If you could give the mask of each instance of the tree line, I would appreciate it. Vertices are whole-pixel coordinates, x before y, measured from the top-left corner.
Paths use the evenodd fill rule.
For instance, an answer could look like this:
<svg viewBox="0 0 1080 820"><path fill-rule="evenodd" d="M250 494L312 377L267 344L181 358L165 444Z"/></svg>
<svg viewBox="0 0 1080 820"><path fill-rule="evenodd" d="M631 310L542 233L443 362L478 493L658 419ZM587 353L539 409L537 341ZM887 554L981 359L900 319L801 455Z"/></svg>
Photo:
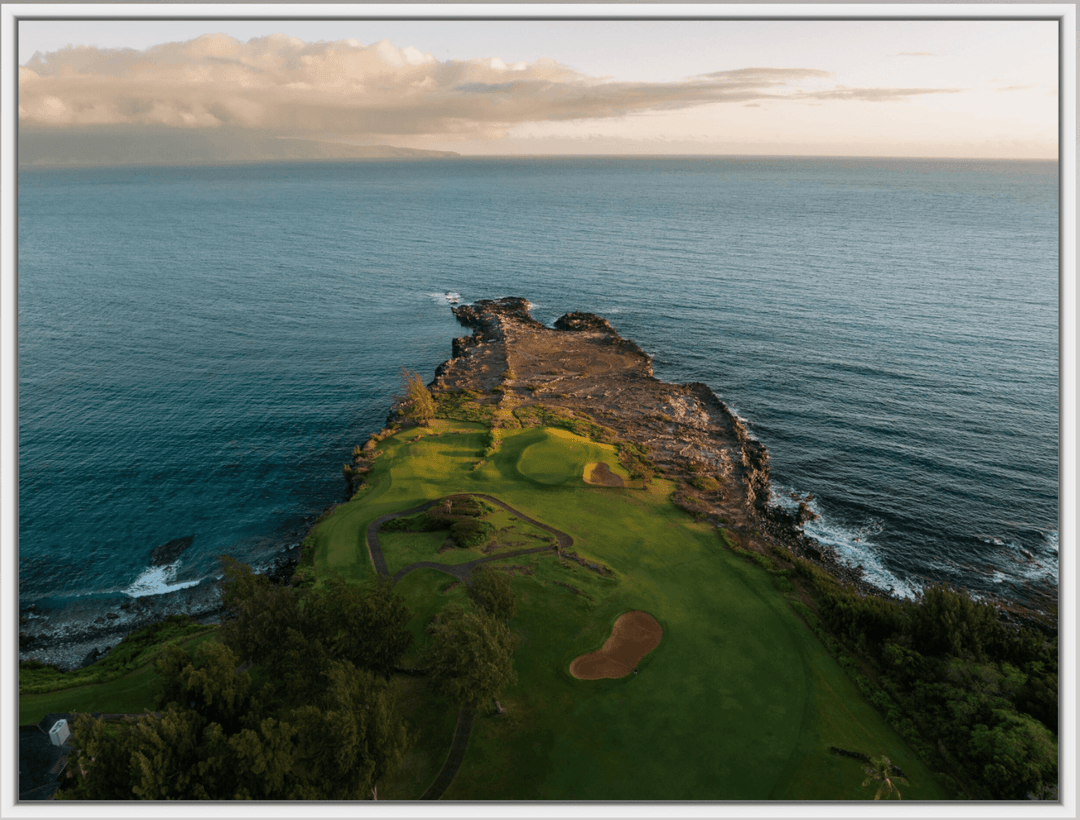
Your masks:
<svg viewBox="0 0 1080 820"><path fill-rule="evenodd" d="M377 796L377 784L400 763L415 738L400 708L395 670L413 641L408 608L386 580L361 587L335 578L318 587L297 588L278 585L232 558L224 558L223 601L225 612L215 638L189 650L172 645L157 662L158 686L156 709L131 724L108 723L85 714L76 718L73 735L79 752L71 770L74 778L57 796L76 800L159 799L357 800ZM471 578L469 609L452 605L429 624L430 644L421 655L421 668L435 687L463 708L475 709L492 701L503 687L515 681L512 657L518 641L507 625L515 606L508 576L484 568Z"/></svg>
<svg viewBox="0 0 1080 820"><path fill-rule="evenodd" d="M939 584L927 587L911 602L859 595L805 559L786 557L794 566L790 572L808 582L814 593L816 614L804 606L797 606L814 627L818 621L842 645L833 647L841 656L841 662L870 693L871 700L885 713L896 728L922 748L922 754L944 762L956 789L971 798L1020 799L1054 798L1058 781L1058 635L1033 626L1006 622L994 606L962 590ZM845 647L869 664L862 667L843 654Z"/></svg>

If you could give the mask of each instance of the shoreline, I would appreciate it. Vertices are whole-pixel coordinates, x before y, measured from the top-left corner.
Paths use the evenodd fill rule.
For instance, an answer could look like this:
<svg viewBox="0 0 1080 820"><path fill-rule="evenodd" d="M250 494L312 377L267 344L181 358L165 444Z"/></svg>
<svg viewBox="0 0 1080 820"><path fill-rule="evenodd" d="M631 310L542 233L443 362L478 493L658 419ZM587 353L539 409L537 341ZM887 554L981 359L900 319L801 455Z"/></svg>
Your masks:
<svg viewBox="0 0 1080 820"><path fill-rule="evenodd" d="M163 593L134 597L118 592L72 602L61 609L43 614L36 604L20 605L19 661L35 661L56 666L66 672L82 668L103 657L127 635L174 615L186 615L201 623L216 623L222 611L218 577L207 576L194 585ZM286 583L292 576L300 556L301 544L295 543L268 555L265 567L259 571L279 583Z"/></svg>
<svg viewBox="0 0 1080 820"><path fill-rule="evenodd" d="M532 318L528 301L517 296L450 307L459 323L473 331L472 335L452 339L450 357L437 366L431 390L476 389L495 396L495 407L511 397L511 407L539 404L586 412L600 424L611 426L623 438L649 447L662 475L679 486L672 503L734 536L741 547L765 553L769 541L815 563L860 594L895 600L901 596L867 581L861 567L844 561L835 549L808 536L801 527L812 515L803 503L793 512L772 503L768 448L750 434L742 420L705 383L666 383L654 377L651 358L634 341L622 338L606 319L591 313L565 313L551 329ZM102 657L126 635L171 615L187 615L202 623L215 623L222 612L217 578L207 576L191 587L134 598L124 593L109 594L41 617L33 604L20 608L19 661L34 660L72 671ZM296 570L304 537L337 502L333 502L314 518L299 541L270 554L262 572L278 583L288 583ZM1044 627L1053 593L1043 590L1033 609L1018 601L990 598L1000 612ZM687 484L704 470L721 477L726 486L719 494L698 493ZM551 367L555 359L571 365L561 374ZM388 412L387 425L396 423L396 404Z"/></svg>
<svg viewBox="0 0 1080 820"><path fill-rule="evenodd" d="M653 375L652 359L634 341L622 338L606 318L590 313L567 313L548 327L531 317L531 303L517 296L451 307L460 324L473 330L472 336L453 339L451 358L439 366L430 388L442 390L460 388L490 390L497 385L516 407L538 402L588 413L600 424L614 427L620 436L650 447L667 477L680 483L672 499L676 505L736 536L741 548L768 554L768 541L820 566L842 584L852 587L861 595L901 601L905 596L869 580L862 565L844 560L837 549L806 534L803 525L819 517L807 505L813 495L796 499L791 511L772 502L769 451L763 443L751 435L742 419L704 383L664 383ZM1057 631L1058 583L1031 582L1013 599L980 591L978 597L992 604L1006 620ZM698 492L686 485L704 472L740 486L740 498ZM561 369L560 356L577 360ZM567 372L553 375L552 365ZM922 584L937 582L924 577Z"/></svg>

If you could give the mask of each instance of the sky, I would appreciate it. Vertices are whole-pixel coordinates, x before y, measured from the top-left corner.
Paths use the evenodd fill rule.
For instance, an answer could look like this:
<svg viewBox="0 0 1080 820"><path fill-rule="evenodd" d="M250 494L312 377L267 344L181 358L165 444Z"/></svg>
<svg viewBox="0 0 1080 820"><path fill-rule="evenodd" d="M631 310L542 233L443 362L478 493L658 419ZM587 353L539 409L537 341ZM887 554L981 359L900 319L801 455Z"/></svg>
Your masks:
<svg viewBox="0 0 1080 820"><path fill-rule="evenodd" d="M1052 159L1058 155L1058 38L1057 21L989 20L521 20L517 21L223 20L25 21L19 22L19 121L21 127L138 129L152 126L456 151L468 155L566 154L768 154Z"/></svg>

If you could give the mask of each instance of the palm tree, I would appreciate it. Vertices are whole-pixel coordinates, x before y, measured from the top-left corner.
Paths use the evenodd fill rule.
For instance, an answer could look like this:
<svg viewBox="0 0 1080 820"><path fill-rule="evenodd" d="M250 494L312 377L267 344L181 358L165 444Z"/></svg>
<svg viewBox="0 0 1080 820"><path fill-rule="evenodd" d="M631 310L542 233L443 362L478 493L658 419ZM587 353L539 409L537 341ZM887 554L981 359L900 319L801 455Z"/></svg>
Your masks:
<svg viewBox="0 0 1080 820"><path fill-rule="evenodd" d="M893 780L898 779L907 780L906 776L896 773L888 757L882 755L871 759L870 765L864 768L868 776L862 783L863 788L878 781L880 784L874 796L875 800L881 799L884 794L886 800L894 794L897 799L901 799L900 793Z"/></svg>

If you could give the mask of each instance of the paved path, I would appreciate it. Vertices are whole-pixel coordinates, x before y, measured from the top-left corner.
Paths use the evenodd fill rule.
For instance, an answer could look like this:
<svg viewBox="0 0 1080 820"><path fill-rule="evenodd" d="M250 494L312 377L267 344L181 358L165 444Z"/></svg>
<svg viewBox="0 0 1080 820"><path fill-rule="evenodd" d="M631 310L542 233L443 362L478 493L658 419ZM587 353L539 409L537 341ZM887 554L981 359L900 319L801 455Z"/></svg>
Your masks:
<svg viewBox="0 0 1080 820"><path fill-rule="evenodd" d="M392 577L395 584L410 571L421 568L431 568L448 573L467 583L467 578L474 567L488 562L515 557L522 555L543 552L552 552L552 547L544 546L497 554L476 559L472 561L460 564L445 564L437 562L426 561L413 563L401 569Z"/></svg>
<svg viewBox="0 0 1080 820"><path fill-rule="evenodd" d="M450 496L425 503L409 509L384 515L371 522L366 531L366 544L374 567L379 575L389 578L389 571L379 542L378 531L383 524L392 519L414 515L444 503L447 498L452 500L463 499L470 496L483 499L501 508L522 520L555 536L559 550L569 549L575 542L570 535L537 521L490 495L476 493ZM480 564L527 554L549 551L551 547L538 547L487 556L460 564L448 564L431 561L417 562L404 567L395 573L392 580L396 583L413 569L430 568L445 572L464 581L474 567Z"/></svg>
<svg viewBox="0 0 1080 820"><path fill-rule="evenodd" d="M475 715L474 711L463 708L460 712L453 740L446 759L442 768L432 783L420 798L422 800L436 800L442 796L453 780L464 758L467 748Z"/></svg>
<svg viewBox="0 0 1080 820"><path fill-rule="evenodd" d="M561 531L537 521L490 495L477 493L455 495L422 504L410 509L384 515L371 522L366 531L366 542L372 562L378 574L385 577L389 576L388 568L378 538L378 530L386 522L392 519L414 515L443 503L448 498L452 500L461 499L471 496L481 498L509 512L517 518L554 535L557 540L559 550L569 549L574 542L572 537ZM421 800L438 800L453 781L465 756L475 716L475 711L462 708L459 715L454 737L448 755L435 779L422 796ZM410 571L420 568L430 568L445 572L467 583L468 575L476 565L527 554L553 551L551 547L544 546L497 554L454 565L430 561L417 562L404 567L394 574L392 581L396 583Z"/></svg>

